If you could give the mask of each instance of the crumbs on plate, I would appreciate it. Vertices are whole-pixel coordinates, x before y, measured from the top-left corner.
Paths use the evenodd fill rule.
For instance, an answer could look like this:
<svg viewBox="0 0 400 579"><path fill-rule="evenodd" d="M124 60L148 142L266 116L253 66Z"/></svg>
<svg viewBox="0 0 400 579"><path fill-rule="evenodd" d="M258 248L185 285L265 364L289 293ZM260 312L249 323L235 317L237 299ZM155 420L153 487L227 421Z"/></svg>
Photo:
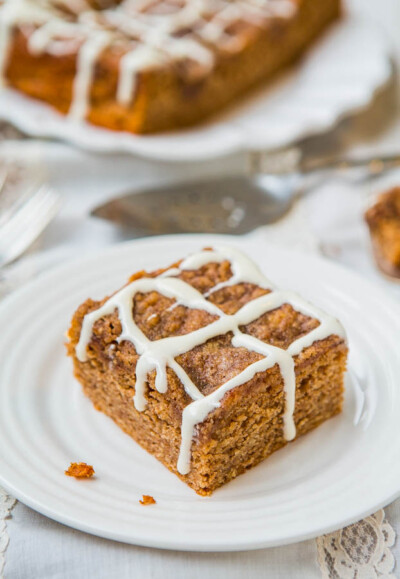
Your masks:
<svg viewBox="0 0 400 579"><path fill-rule="evenodd" d="M144 505L145 506L149 505L156 504L156 501L152 496L148 495L143 495L141 500L139 500L140 504Z"/></svg>
<svg viewBox="0 0 400 579"><path fill-rule="evenodd" d="M95 473L93 466L87 464L83 462L77 463L71 463L69 468L65 471L65 475L77 478L91 478Z"/></svg>

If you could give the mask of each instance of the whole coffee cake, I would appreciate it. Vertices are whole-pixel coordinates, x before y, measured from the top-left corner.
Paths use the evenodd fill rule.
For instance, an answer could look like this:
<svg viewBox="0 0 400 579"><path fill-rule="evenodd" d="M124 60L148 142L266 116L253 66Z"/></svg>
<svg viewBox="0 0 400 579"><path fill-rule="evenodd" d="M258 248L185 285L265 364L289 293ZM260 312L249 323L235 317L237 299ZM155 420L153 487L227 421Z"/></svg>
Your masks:
<svg viewBox="0 0 400 579"><path fill-rule="evenodd" d="M95 125L137 133L151 133L191 125L224 107L254 85L264 80L301 55L306 48L340 14L339 0L0 0L0 76L11 86L33 97L46 102L76 120L86 119Z"/></svg>
<svg viewBox="0 0 400 579"><path fill-rule="evenodd" d="M136 273L121 290L101 301L86 300L75 312L68 334L68 353L73 358L75 375L96 407L108 415L127 433L199 494L206 495L257 464L272 453L341 411L347 352L344 330L337 320L309 304L293 292L277 290L245 255L233 248L219 247L201 251L163 270Z"/></svg>

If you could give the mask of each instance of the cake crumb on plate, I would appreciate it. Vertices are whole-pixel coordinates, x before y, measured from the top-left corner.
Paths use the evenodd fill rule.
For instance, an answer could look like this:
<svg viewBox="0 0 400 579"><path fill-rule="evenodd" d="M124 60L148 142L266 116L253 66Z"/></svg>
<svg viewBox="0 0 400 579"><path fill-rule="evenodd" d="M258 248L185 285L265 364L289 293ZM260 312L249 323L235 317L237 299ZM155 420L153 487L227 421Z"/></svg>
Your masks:
<svg viewBox="0 0 400 579"><path fill-rule="evenodd" d="M83 462L76 463L74 462L70 464L70 466L65 472L66 476L71 476L77 478L92 478L95 473L93 466L87 464Z"/></svg>
<svg viewBox="0 0 400 579"><path fill-rule="evenodd" d="M148 495L144 495L143 494L142 499L139 500L140 504L145 506L149 505L156 504L156 501L152 496Z"/></svg>

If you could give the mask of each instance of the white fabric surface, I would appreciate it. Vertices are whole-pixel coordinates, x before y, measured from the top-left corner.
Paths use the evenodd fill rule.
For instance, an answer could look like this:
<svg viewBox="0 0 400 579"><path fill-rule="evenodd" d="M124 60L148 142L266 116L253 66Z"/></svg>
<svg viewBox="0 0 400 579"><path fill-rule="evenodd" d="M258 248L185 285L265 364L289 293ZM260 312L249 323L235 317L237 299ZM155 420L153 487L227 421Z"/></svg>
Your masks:
<svg viewBox="0 0 400 579"><path fill-rule="evenodd" d="M17 503L7 523L9 543L6 555L5 578L10 579L73 579L77 578L112 579L172 579L223 578L308 579L332 577L342 579L340 575L323 574L318 564L317 543L313 540L290 546L252 552L217 554L180 553L124 545L89 536L58 524ZM218 161L181 166L150 163L127 157L95 157L72 150L64 145L43 145L42 147L49 169L51 183L62 193L63 204L60 214L40 239L40 248L46 250L47 258L38 260L33 256L25 261L26 268L11 270L10 280L17 283L41 269L43 265L66 260L77 251L81 254L124 239L124 235L111 225L87 218L90 208L130 187L191 177L240 172L245 164L241 156ZM359 271L386 287L399 300L400 287L386 281L377 273L370 254L368 237L362 219L362 210L373 193L388 183L400 182L400 171L381 181L358 187L337 182L328 184L305 199L287 219L268 229L265 242L280 242L292 247L300 245L307 250L316 250ZM396 0L353 0L352 4L377 19L391 36L400 56L400 3ZM367 134L359 151L375 150L399 150L400 126L399 121L387 127L384 135L374 136ZM352 573L346 570L346 577L367 578L400 576L399 570L381 575L368 564ZM386 516L398 535L400 531L400 499L385 509ZM396 561L400 561L400 540L390 547ZM26 154L25 144L17 143L16 149L22 156ZM346 144L347 136L340 133L338 138ZM10 143L5 141L1 147L10 149Z"/></svg>
<svg viewBox="0 0 400 579"><path fill-rule="evenodd" d="M165 551L125 545L90 536L64 527L51 521L18 503L13 512L12 518L8 523L10 542L7 554L6 571L7 579L43 578L48 579L83 578L110 579L197 579L229 577L231 579L259 578L320 579L315 540L297 544L289 548L279 548L240 553L185 553L173 551Z"/></svg>

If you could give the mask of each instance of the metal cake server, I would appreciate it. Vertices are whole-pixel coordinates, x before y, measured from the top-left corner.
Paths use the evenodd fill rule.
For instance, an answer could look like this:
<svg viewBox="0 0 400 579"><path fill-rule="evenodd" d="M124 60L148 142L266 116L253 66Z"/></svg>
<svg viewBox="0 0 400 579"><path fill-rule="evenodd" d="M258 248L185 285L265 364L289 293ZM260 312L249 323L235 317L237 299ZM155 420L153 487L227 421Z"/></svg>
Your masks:
<svg viewBox="0 0 400 579"><path fill-rule="evenodd" d="M129 192L94 209L91 215L110 220L129 229L134 236L143 236L178 233L212 233L245 234L263 225L276 221L287 212L298 195L331 175L341 173L353 178L362 179L377 175L387 170L400 166L400 155L359 158L304 159L299 148L293 148L267 155L255 153L250 156L251 164L247 175L217 178L216 179L182 183Z"/></svg>

